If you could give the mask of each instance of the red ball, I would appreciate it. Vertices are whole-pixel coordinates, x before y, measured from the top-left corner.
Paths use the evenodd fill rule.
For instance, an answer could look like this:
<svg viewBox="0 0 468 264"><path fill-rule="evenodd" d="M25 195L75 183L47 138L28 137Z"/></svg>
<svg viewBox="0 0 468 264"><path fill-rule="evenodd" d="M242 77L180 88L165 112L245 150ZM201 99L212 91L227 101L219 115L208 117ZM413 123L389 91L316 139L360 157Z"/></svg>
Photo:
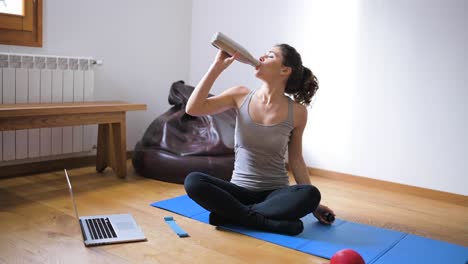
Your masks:
<svg viewBox="0 0 468 264"><path fill-rule="evenodd" d="M357 252L351 249L344 249L335 253L330 260L330 264L365 264L364 260L361 255Z"/></svg>

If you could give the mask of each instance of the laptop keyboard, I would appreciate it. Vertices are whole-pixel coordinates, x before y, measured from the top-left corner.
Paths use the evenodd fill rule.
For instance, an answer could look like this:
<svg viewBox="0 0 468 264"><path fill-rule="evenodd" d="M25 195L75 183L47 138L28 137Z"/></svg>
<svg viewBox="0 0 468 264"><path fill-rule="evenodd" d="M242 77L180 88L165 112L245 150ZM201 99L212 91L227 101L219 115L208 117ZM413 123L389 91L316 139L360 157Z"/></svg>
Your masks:
<svg viewBox="0 0 468 264"><path fill-rule="evenodd" d="M108 218L92 218L90 219L85 219L89 232L90 231L93 240L99 239L112 238L116 238L117 236Z"/></svg>

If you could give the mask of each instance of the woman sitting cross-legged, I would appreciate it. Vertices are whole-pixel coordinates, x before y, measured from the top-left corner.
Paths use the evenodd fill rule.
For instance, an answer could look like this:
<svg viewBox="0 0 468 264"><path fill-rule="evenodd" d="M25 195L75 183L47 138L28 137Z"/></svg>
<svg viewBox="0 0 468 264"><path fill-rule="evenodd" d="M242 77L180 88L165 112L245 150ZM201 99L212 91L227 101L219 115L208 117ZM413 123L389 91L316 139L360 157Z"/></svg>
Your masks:
<svg viewBox="0 0 468 264"><path fill-rule="evenodd" d="M233 87L216 96L208 97L208 93L218 76L237 58L237 54L231 57L224 52L219 51L214 62L196 87L189 99L186 108L187 113L194 116L215 114L233 108L237 110L235 133L235 161L231 182L225 181L212 176L197 172L192 172L186 177L184 185L188 196L211 213L209 219L211 225L235 224L265 231L293 235L301 233L304 228L301 218L312 212L321 223L331 224L324 215L329 214L334 215L333 211L320 203L321 195L318 189L311 184L307 169L302 154L302 137L307 121L307 107L318 88L317 79L309 69L303 66L300 54L292 47L286 44L276 45L260 58L260 65L255 68L255 76L262 80L263 84L259 89L251 90L242 86ZM290 186L284 157L288 149L288 163L297 184Z"/></svg>

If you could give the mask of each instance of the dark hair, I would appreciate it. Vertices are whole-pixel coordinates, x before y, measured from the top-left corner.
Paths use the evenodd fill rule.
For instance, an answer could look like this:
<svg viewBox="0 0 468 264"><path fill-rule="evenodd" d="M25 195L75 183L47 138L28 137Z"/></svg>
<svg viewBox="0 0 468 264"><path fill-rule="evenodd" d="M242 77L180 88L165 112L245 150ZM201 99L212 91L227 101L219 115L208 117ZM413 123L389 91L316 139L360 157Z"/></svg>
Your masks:
<svg viewBox="0 0 468 264"><path fill-rule="evenodd" d="M311 70L306 67L302 66L302 60L300 55L295 48L287 44L280 44L275 46L280 48L283 58L283 66L291 67L292 71L288 79L286 84L285 93L292 95L295 101L303 105L308 106L319 87L317 77L313 74Z"/></svg>

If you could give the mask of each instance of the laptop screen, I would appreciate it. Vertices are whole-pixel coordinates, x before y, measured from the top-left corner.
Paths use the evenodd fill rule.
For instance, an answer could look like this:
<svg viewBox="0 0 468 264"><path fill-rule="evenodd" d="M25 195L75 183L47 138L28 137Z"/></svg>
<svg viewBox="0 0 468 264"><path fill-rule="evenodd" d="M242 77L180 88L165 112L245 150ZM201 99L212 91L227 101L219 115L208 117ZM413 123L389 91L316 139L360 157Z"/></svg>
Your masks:
<svg viewBox="0 0 468 264"><path fill-rule="evenodd" d="M69 188L70 195L71 197L74 210L75 214L77 219L80 219L79 218L76 205L74 197L71 183L66 169L64 169L65 174Z"/></svg>

